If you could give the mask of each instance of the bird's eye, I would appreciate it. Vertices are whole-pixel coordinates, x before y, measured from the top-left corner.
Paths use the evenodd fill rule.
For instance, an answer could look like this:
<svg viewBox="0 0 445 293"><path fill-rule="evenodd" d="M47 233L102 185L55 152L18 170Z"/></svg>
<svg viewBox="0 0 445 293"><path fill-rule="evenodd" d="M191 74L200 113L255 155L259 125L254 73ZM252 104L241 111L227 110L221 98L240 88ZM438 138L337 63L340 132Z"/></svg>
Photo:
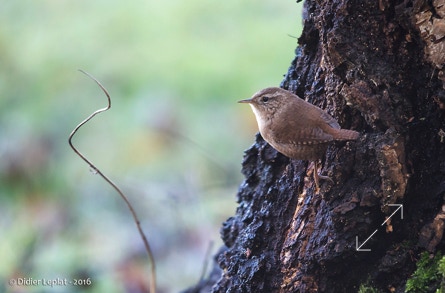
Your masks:
<svg viewBox="0 0 445 293"><path fill-rule="evenodd" d="M270 98L267 96L263 96L261 99L261 101L265 103L269 101Z"/></svg>

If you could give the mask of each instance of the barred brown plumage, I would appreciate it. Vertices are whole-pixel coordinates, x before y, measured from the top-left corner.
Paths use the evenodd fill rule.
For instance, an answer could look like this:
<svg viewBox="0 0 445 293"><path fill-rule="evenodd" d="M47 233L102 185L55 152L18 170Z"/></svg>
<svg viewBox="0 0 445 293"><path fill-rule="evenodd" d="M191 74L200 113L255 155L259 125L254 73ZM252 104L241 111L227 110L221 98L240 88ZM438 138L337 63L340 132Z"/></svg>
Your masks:
<svg viewBox="0 0 445 293"><path fill-rule="evenodd" d="M288 157L294 159L314 161L315 165L314 178L317 190L319 187L319 177L323 179L331 179L329 177L318 175L317 170L318 160L322 158L326 151L329 144L334 141L355 140L359 137L359 133L353 130L341 129L339 124L334 118L318 107L307 102L290 92L280 88L274 87L269 87L256 93L249 99L238 101L241 103L249 103L255 115L261 135L268 143L278 151Z"/></svg>

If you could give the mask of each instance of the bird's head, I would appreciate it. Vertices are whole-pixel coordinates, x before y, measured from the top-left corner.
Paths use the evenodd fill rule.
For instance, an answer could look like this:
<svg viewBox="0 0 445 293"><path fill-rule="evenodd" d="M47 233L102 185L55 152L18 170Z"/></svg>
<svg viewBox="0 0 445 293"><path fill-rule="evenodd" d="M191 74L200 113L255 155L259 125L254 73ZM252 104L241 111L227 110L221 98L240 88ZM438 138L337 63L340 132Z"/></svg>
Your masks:
<svg viewBox="0 0 445 293"><path fill-rule="evenodd" d="M240 103L248 103L251 107L257 119L258 123L265 121L273 117L276 112L279 111L282 106L287 104L286 100L293 97L290 93L283 89L275 87L269 87L258 92L254 94L251 98L238 101Z"/></svg>

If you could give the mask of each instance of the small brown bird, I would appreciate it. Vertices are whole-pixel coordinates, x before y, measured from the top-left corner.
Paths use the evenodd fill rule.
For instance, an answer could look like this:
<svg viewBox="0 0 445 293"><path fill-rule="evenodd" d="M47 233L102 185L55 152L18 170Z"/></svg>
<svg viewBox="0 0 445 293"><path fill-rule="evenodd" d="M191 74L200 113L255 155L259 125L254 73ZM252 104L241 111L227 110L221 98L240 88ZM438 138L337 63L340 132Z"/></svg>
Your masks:
<svg viewBox="0 0 445 293"><path fill-rule="evenodd" d="M279 152L288 157L293 159L314 161L314 180L318 191L319 187L319 178L332 180L328 177L317 174L318 164L318 160L322 158L326 151L329 144L334 141L355 140L359 137L359 133L353 130L340 129L338 122L331 116L318 107L314 106L288 91L275 87L271 87L262 90L254 94L252 98L239 101L239 103L249 103L256 117L260 133L265 140Z"/></svg>

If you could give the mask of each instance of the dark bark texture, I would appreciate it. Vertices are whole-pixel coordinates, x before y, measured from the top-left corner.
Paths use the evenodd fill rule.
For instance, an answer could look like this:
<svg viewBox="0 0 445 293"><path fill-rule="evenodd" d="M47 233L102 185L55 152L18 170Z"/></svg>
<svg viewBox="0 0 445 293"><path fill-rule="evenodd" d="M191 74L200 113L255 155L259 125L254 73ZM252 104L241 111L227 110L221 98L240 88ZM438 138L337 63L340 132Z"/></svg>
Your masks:
<svg viewBox="0 0 445 293"><path fill-rule="evenodd" d="M245 180L241 185L237 196L239 204L235 215L224 223L221 232L225 245L215 257L220 270L215 269L205 284L189 290L195 292L357 292L360 284L367 283L384 292L404 292L407 278L413 273L419 252L426 250L433 252L444 247L443 235L445 214L445 118L445 73L442 68L445 63L445 1L333 0L315 0L304 3L304 30L298 41L295 57L281 85L312 103L324 109L339 121L341 127L362 132L358 141L337 143L330 146L322 162L322 171L336 182L322 181L320 193L316 194L308 162L289 159L277 152L258 135L254 145L246 151L242 167ZM403 204L404 219L395 214L386 224L381 225L396 208L389 204ZM372 251L357 251L357 238L362 244L375 230L379 230L361 247Z"/></svg>

